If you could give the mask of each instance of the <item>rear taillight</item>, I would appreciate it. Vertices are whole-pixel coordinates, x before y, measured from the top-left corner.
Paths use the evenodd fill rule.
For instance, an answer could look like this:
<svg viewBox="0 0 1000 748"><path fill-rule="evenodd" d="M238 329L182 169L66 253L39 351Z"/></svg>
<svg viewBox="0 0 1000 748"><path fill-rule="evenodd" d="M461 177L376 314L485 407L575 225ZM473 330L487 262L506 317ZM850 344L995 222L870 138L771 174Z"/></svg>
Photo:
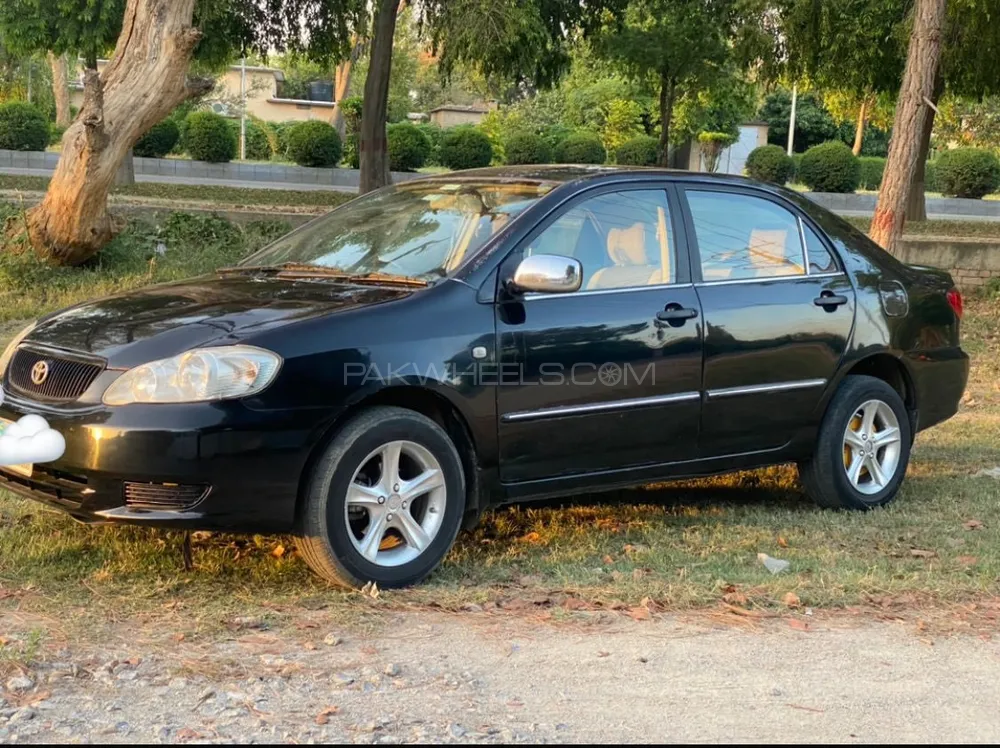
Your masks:
<svg viewBox="0 0 1000 748"><path fill-rule="evenodd" d="M958 289L954 288L947 292L947 299L957 318L960 319L963 317L964 309L964 304L962 295Z"/></svg>

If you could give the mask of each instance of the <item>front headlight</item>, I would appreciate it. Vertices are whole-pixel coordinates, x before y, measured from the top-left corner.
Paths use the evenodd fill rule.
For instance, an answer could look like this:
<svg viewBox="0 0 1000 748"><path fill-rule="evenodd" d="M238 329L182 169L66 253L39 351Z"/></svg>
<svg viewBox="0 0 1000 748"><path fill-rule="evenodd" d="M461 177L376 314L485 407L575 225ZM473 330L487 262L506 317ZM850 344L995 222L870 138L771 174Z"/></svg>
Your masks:
<svg viewBox="0 0 1000 748"><path fill-rule="evenodd" d="M36 323L33 322L26 327L13 339L0 356L0 377L4 374L16 349L23 340L34 330Z"/></svg>
<svg viewBox="0 0 1000 748"><path fill-rule="evenodd" d="M115 406L139 403L193 403L246 397L260 392L272 382L280 367L282 360L276 353L250 346L235 345L193 350L172 358L156 361L131 369L114 382L104 394L103 401L106 405Z"/></svg>

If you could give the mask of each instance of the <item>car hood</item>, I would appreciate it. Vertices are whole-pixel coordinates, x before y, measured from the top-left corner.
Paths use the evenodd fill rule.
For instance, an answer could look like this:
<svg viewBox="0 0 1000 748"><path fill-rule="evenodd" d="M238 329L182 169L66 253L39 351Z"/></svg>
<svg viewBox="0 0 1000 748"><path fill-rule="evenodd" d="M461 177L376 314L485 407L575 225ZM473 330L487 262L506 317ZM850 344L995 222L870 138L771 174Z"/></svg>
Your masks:
<svg viewBox="0 0 1000 748"><path fill-rule="evenodd" d="M106 359L110 368L126 369L149 361L173 356L195 347L225 340L234 341L283 325L333 313L394 300L410 295L414 289L388 286L362 286L331 280L299 280L254 276L212 276L156 286L84 303L43 318L26 338L26 342L96 355Z"/></svg>

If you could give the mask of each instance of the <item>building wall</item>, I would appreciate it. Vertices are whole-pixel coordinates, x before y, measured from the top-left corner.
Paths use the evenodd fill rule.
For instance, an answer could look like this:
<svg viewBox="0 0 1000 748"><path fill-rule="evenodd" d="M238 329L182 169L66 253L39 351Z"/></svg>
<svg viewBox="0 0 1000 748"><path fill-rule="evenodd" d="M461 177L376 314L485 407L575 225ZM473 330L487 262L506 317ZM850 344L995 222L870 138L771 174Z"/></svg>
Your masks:
<svg viewBox="0 0 1000 748"><path fill-rule="evenodd" d="M249 114L262 120L274 122L317 119L327 121L331 118L334 106L331 102L317 102L277 99L278 85L274 72L258 69L248 69L246 74L247 100L247 110ZM214 100L238 105L241 95L241 70L230 68L220 80L223 90L221 96L209 96L204 100L210 105ZM83 98L82 90L71 89L71 103L79 108L82 104ZM102 70L106 63L99 60L98 69Z"/></svg>
<svg viewBox="0 0 1000 748"><path fill-rule="evenodd" d="M481 112L450 110L440 110L430 113L430 122L442 128L445 128L468 124L477 125L481 123L485 117L485 113Z"/></svg>

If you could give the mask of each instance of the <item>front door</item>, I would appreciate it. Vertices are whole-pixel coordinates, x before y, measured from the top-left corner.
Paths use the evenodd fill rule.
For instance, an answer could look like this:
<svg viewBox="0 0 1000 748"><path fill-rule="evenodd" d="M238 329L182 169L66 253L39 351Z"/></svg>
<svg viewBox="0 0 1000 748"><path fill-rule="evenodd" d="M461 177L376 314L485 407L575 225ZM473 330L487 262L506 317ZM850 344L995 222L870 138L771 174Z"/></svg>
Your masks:
<svg viewBox="0 0 1000 748"><path fill-rule="evenodd" d="M501 376L497 389L501 478L508 483L558 478L694 458L699 426L702 353L702 321L697 295L690 281L686 249L678 246L675 215L664 187L592 192L572 202L533 233L503 266L509 273L521 258L534 254L553 254L576 257L584 269L582 290L568 294L529 294L497 303L497 322Z"/></svg>
<svg viewBox="0 0 1000 748"><path fill-rule="evenodd" d="M854 326L855 300L852 285L828 247L805 220L784 203L756 191L695 186L684 189L688 233L697 248L696 286L705 317L704 403L701 429L703 458L776 449L815 428L819 418L818 405L838 368Z"/></svg>

